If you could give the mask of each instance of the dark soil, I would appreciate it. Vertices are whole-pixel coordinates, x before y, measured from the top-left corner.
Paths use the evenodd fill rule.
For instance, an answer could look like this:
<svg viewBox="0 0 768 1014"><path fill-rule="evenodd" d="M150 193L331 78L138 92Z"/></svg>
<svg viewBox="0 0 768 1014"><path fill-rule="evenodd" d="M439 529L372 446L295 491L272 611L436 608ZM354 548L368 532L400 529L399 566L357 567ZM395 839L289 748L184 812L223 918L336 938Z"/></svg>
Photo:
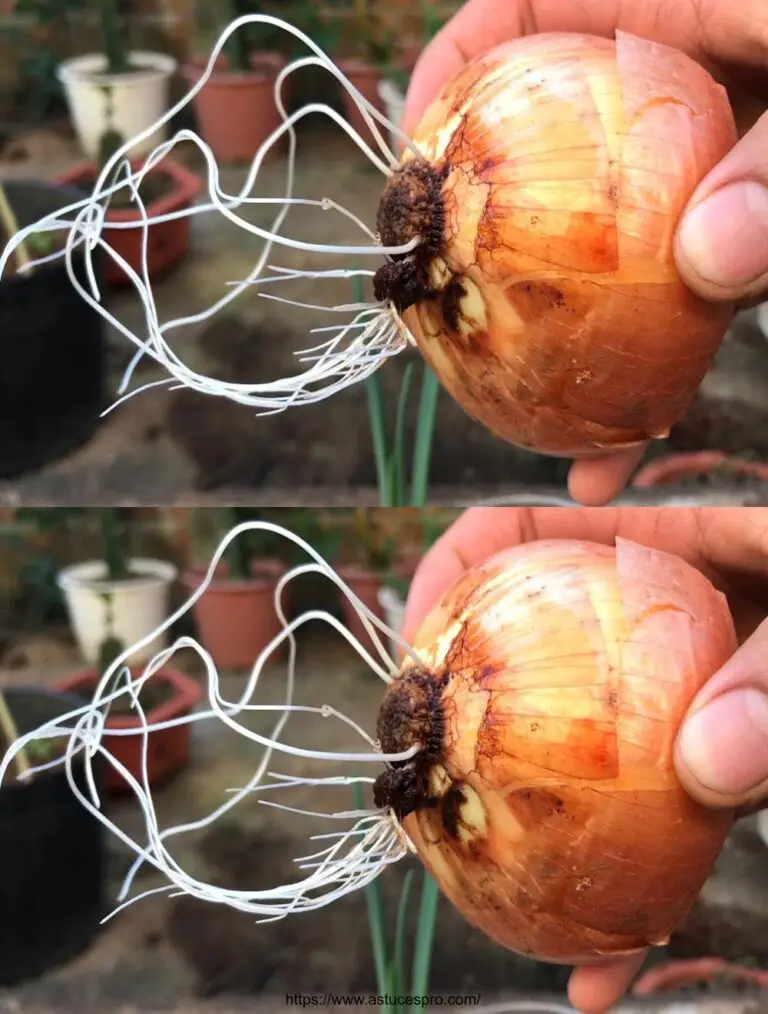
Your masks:
<svg viewBox="0 0 768 1014"><path fill-rule="evenodd" d="M166 173L161 170L156 170L146 175L138 189L138 193L143 203L147 206L173 192L175 184L172 178ZM132 198L132 191L127 188L123 188L109 197L109 208L113 210L128 211L134 210L138 207ZM86 175L77 181L77 187L87 192L91 192L97 181L97 175ZM107 178L106 187L110 186L114 181Z"/></svg>
<svg viewBox="0 0 768 1014"><path fill-rule="evenodd" d="M363 892L357 892L315 912L297 914L280 921L257 925L255 916L183 896L175 901L167 922L167 939L196 971L198 995L318 992L332 989L348 993L375 993L375 975ZM514 988L524 991L563 991L569 969L521 958L493 944L466 923L447 902L441 901L431 978L443 992L467 993L480 991L490 994ZM208 880L239 889L274 886L295 881L299 873L291 855L296 846L273 829L250 831L235 825L220 825L209 833L201 848ZM385 871L379 880L391 927L406 870L420 870L417 861L408 859ZM416 879L412 906L411 932L418 904L420 876Z"/></svg>
<svg viewBox="0 0 768 1014"><path fill-rule="evenodd" d="M138 695L138 701L146 714L168 702L174 695L174 687L164 680L152 676L142 688ZM126 694L116 699L110 706L109 711L110 716L118 717L130 717L136 713L133 707L133 699Z"/></svg>

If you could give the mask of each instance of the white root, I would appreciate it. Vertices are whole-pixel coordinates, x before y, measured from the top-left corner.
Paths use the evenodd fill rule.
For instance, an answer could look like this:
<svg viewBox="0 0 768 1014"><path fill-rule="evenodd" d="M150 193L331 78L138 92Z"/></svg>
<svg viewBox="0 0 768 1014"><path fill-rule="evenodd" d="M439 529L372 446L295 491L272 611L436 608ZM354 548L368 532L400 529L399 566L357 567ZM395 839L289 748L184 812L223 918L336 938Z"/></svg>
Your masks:
<svg viewBox="0 0 768 1014"><path fill-rule="evenodd" d="M138 643L126 649L104 672L90 702L18 738L0 762L0 785L16 755L32 739L65 737L65 755L33 769L30 774L63 764L70 786L82 805L137 856L127 874L115 909L107 918L143 897L160 892L183 893L205 901L222 903L269 921L297 912L317 909L371 882L387 866L405 856L410 844L390 814L380 810L308 811L259 797L302 786L320 789L373 782L374 778L360 775L297 776L273 774L269 769L275 753L338 764L376 764L411 758L418 746L400 754L384 755L366 730L331 706L313 707L295 704L296 631L312 620L328 623L344 637L385 684L394 679L399 668L386 649L382 635L391 639L418 661L412 649L359 600L318 553L296 534L266 521L243 522L227 534L215 552L203 582L176 611ZM226 549L233 540L249 530L278 534L305 550L311 561L297 566L281 578L275 593L275 604L282 629L256 660L239 699L227 700L221 691L217 669L209 653L192 638L185 636L154 656L140 673L133 677L125 660L175 623L205 592ZM255 794L261 803L314 818L323 817L348 823L347 829L314 836L324 842L319 850L295 860L302 877L295 882L261 890L233 890L205 882L185 870L169 851L169 841L178 835L207 827ZM246 785L226 792L224 801L202 818L160 830L147 772L148 735L150 731L215 719L264 749L255 771ZM168 721L149 724L140 699L141 688L182 648L195 650L205 667L207 678L207 706L202 710ZM336 584L353 605L371 639L372 650L366 648L332 615L315 609L289 622L283 608L283 594L291 580L309 573L323 574ZM145 839L135 840L114 824L102 808L92 766L97 755L124 776L144 816ZM360 752L306 749L280 740L290 714L301 712L341 722L358 733L366 748ZM128 696L139 727L109 730L109 736L140 736L142 744L142 773L138 780L110 752L104 741L108 705ZM289 646L284 703L267 705L253 701L261 674L273 653L287 640ZM166 877L167 885L131 894L136 875L146 863ZM258 734L241 721L249 712L276 712L277 719L269 735ZM84 764L88 788L83 792L75 780L75 765Z"/></svg>
<svg viewBox="0 0 768 1014"><path fill-rule="evenodd" d="M188 367L168 344L170 332L208 320L252 286L265 287L306 278L370 276L371 271L346 269L328 271L276 269L264 274L275 246L315 253L378 258L411 252L419 243L418 237L399 247L381 247L370 229L359 218L329 199L312 200L295 197L296 123L314 113L328 118L345 131L385 177L390 175L399 162L384 138L384 127L414 151L414 144L354 88L332 61L307 35L285 21L265 14L240 17L226 28L214 47L202 78L175 106L142 133L126 142L104 165L91 195L15 233L0 256L0 278L15 249L23 245L30 233L68 230L65 248L31 263L30 268L63 256L71 282L83 299L137 348L126 370L113 408L135 394L162 384L174 384L248 405L265 414L284 411L288 406L318 402L373 374L383 362L401 351L413 340L391 304L371 303L348 308L316 306L311 309L353 314L349 322L334 329L327 343L297 354L300 362L308 364L302 373L273 381L234 383L211 378ZM249 24L279 27L304 43L312 55L295 60L279 74L274 93L282 122L257 152L240 193L227 195L220 186L219 169L212 152L195 132L183 129L153 150L139 168L133 170L126 156L131 147L164 125L188 105L210 77L218 57L231 35ZM207 309L161 323L147 267L149 225L215 211L264 243L249 276L228 286L228 291ZM176 212L150 217L138 190L145 175L184 140L195 144L206 162L208 201ZM330 71L352 97L372 134L372 144L362 138L338 112L324 104L312 103L288 116L282 94L286 79L297 70L315 65ZM359 228L367 242L359 244L313 244L281 234L290 207L316 207L339 215ZM96 278L94 255L97 251L111 258L126 273L144 308L144 334L138 335L114 317L104 305ZM142 268L137 274L104 238L105 210L110 196L127 189L140 216L139 220L109 224L111 228L139 229L142 234ZM288 144L284 197L268 198L251 196L266 156L287 134ZM145 355L167 370L169 379L147 383L128 392L137 365ZM248 222L236 210L248 204L274 205L278 211L269 229ZM84 286L75 274L74 253L84 254L88 284Z"/></svg>

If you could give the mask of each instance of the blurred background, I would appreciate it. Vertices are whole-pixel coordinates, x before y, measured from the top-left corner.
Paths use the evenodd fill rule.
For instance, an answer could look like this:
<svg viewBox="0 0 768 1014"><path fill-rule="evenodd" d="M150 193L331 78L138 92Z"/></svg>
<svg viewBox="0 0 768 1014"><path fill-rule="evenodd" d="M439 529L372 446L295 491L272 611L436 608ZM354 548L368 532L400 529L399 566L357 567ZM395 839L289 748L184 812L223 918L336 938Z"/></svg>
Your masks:
<svg viewBox="0 0 768 1014"><path fill-rule="evenodd" d="M403 430L409 442L425 418L433 441L428 474L433 500L447 503L517 490L563 490L568 463L503 445L440 392L432 408L418 394L421 363L416 351L405 351L378 373L375 387L361 384L318 404L259 419L249 407L189 391L155 386L102 417L135 350L129 339L90 310L69 284L62 261L19 279L14 258L0 282L0 329L4 336L4 369L0 381L0 503L180 503L206 494L226 503L233 490L274 503L376 503L377 467L371 445L373 395L382 397L390 426L411 372L414 380L402 401ZM225 25L244 11L277 14L303 30L329 53L356 87L397 123L410 73L425 46L460 4L455 0L228 0L0 0L0 177L14 218L0 225L0 242L16 229L90 191L115 139L137 136L187 92ZM768 343L756 309L738 316L692 406L669 436L648 451L655 467L635 480L662 500L672 483L706 497L716 491L740 503L745 486L767 480L768 422L763 380L768 370ZM213 77L170 126L196 129L216 155L225 192L239 191L255 151L278 123L272 88L282 66L305 51L288 33L260 26L233 36ZM169 331L172 347L191 368L221 380L274 379L297 372L296 351L307 347L310 328L336 322L324 313L265 300L249 289L211 319ZM216 212L151 226L148 267L161 322L196 313L211 305L252 269L261 244ZM335 200L373 226L383 178L336 123L314 114L300 121L295 194ZM158 206L179 211L205 199L206 167L196 147L185 141L144 180L140 191L151 215ZM310 67L291 76L285 99L291 109L322 100L364 132L358 112L329 72ZM318 244L356 241L356 227L346 219L310 207L288 215L284 232ZM110 261L103 282L105 305L116 321L143 336L145 311L123 272ZM284 295L305 303L334 305L358 298L347 280L299 280ZM140 263L139 231L108 229L110 219L138 215L124 199L109 206L106 237L133 267ZM259 196L279 195L286 176L285 150L275 150L265 162L256 187ZM327 256L282 249L275 255L282 266L297 269L327 268ZM63 236L42 232L28 239L30 259L63 245ZM164 369L145 359L135 373L133 387L165 378ZM240 209L250 222L267 226L275 211L266 205ZM111 67L107 91L93 87L94 68ZM154 135L134 152L140 158L162 138ZM140 83L122 71L141 67Z"/></svg>
<svg viewBox="0 0 768 1014"><path fill-rule="evenodd" d="M258 926L253 916L186 897L153 896L140 901L100 928L98 918L111 907L134 854L116 837L101 838L61 776L19 784L11 772L0 796L0 1011L196 1010L197 1003L222 1013L243 1003L284 1009L284 993L373 993L377 989L365 894L360 891L321 910ZM0 689L21 731L71 706L61 691L87 699L103 666L114 653L150 632L187 598L223 535L235 523L253 518L279 524L305 539L334 565L356 593L397 630L410 579L420 558L456 515L450 511L371 510L51 509L7 510L0 513ZM756 988L768 969L768 869L766 847L751 819L735 829L698 903L669 945L654 954L650 963L702 956L730 964L674 974L688 999L715 997L724 990L747 1009L760 1010ZM279 629L272 598L278 577L307 558L273 535L258 533L233 545L209 590L167 636L194 634L217 661L224 697L236 697L255 658ZM212 883L240 889L274 886L295 879L294 857L308 854L308 835L328 830L328 824L245 801L214 825L176 838L172 854L188 872ZM215 721L152 733L148 748L149 775L160 828L200 818L251 777L262 749ZM440 899L429 982L432 993L542 998L562 990L568 970L519 958L489 943ZM298 632L297 704L332 705L373 732L384 685L336 630L312 621ZM140 699L148 715L180 716L203 706L207 687L200 658L183 649L142 690ZM290 585L285 599L290 617L311 609L328 610L364 636L331 581L309 574ZM295 715L282 739L310 749L360 749L354 733L310 715ZM108 817L138 841L144 837L142 813L120 778L110 775L103 796ZM419 864L409 857L381 874L379 899L391 934L405 876ZM301 788L283 802L310 809L350 809L350 790ZM262 675L256 695L258 703L278 703L284 694L285 656L276 652ZM271 765L283 774L331 774L327 764L281 756ZM139 740L108 738L129 770L137 771ZM133 893L163 885L159 874L144 868ZM409 932L418 921L419 897L415 886L406 912ZM112 709L108 723L137 722L125 706ZM246 720L257 730L270 728L275 718L263 713Z"/></svg>

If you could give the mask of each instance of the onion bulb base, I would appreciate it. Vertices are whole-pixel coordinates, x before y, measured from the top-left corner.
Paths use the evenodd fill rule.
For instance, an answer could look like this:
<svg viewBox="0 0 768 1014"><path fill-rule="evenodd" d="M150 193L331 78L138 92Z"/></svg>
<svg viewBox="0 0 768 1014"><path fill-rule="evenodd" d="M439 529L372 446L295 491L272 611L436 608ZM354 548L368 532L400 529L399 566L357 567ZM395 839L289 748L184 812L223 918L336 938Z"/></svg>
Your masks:
<svg viewBox="0 0 768 1014"><path fill-rule="evenodd" d="M443 246L446 215L442 195L442 188L449 166L436 166L422 158L415 158L393 173L384 190L377 214L377 228L379 239L384 247L399 247L418 237L419 245L410 254L394 255L375 273L373 281L375 298L379 301L393 304L399 313L424 300L436 296L438 291L430 280L429 268L433 258L439 254Z"/></svg>

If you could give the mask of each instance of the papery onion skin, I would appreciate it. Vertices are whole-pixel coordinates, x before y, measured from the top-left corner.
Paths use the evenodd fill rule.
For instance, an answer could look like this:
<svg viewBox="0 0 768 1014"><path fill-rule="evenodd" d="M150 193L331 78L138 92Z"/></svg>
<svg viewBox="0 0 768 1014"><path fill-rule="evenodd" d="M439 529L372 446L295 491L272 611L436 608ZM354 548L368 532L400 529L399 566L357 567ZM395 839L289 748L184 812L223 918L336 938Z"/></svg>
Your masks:
<svg viewBox="0 0 768 1014"><path fill-rule="evenodd" d="M378 298L393 300L426 360L462 408L498 436L514 444L555 456L584 457L666 435L694 396L733 315L733 305L703 302L685 285L673 261L673 236L682 210L703 176L729 151L738 137L726 91L695 61L675 49L616 32L616 41L580 34L548 33L515 40L470 63L440 91L412 137L426 161L408 152L384 192L378 215L378 230L386 246L421 235L424 241L414 258L385 265L374 280ZM415 186L408 177L420 163L433 173L431 187Z"/></svg>
<svg viewBox="0 0 768 1014"><path fill-rule="evenodd" d="M413 764L388 769L375 785L376 802L394 809L422 860L449 899L470 923L506 948L544 961L583 964L665 943L696 898L732 825L734 812L707 810L686 794L673 771L672 748L681 719L700 687L731 655L738 645L727 602L702 573L676 557L619 539L615 548L576 541L547 540L512 549L469 571L426 618L413 644L425 664L422 671L409 658L384 697L377 731L384 750L405 749L417 742L426 747Z"/></svg>

